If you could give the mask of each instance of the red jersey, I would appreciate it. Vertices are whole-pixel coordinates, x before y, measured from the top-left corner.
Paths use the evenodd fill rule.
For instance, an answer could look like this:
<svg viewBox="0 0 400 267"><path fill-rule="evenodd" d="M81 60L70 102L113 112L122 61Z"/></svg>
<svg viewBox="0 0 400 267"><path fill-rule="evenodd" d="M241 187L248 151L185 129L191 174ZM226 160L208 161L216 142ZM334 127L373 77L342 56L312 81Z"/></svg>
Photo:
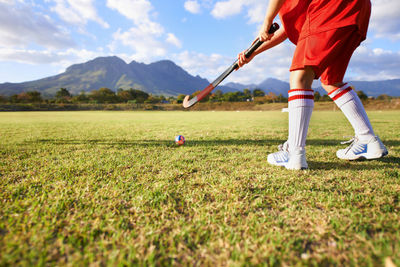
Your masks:
<svg viewBox="0 0 400 267"><path fill-rule="evenodd" d="M279 12L280 18L290 41L297 45L298 40L306 37L310 35L330 30L353 25L357 25L359 32L365 40L367 32L371 10L371 4L370 0L286 0Z"/></svg>

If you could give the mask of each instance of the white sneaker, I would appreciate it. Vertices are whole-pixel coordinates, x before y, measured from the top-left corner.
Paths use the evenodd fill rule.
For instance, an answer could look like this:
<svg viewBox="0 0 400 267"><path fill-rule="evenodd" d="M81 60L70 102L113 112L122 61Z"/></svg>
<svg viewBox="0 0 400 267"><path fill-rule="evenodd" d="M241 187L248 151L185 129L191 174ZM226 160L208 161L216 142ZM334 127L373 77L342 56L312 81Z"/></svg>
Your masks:
<svg viewBox="0 0 400 267"><path fill-rule="evenodd" d="M296 170L307 169L308 165L306 161L305 150L306 149L298 149L294 151L290 152L289 151L288 146L288 142L285 142L285 143L278 146L279 151L274 153L269 154L267 158L268 163L269 163L276 166L282 166L286 168L287 169L292 169Z"/></svg>
<svg viewBox="0 0 400 267"><path fill-rule="evenodd" d="M346 149L341 149L336 152L338 158L346 160L369 159L377 159L385 156L389 153L386 148L378 136L376 136L371 138L368 142L362 142L356 137L346 142L342 142L342 144L351 143Z"/></svg>

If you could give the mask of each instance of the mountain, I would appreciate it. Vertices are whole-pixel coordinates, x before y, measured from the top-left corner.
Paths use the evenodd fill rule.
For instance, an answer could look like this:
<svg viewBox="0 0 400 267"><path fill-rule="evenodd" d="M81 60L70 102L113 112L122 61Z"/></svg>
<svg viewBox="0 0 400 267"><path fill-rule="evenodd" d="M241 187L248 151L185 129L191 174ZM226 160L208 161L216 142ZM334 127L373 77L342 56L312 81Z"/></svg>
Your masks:
<svg viewBox="0 0 400 267"><path fill-rule="evenodd" d="M281 81L281 80L270 78L269 78L260 83L258 87L262 89L267 92L272 92L278 95L282 93L282 95L287 95L287 93L290 88L290 87L289 83Z"/></svg>
<svg viewBox="0 0 400 267"><path fill-rule="evenodd" d="M224 85L235 89L242 91L245 89L249 89L251 90L258 89L256 88L261 89L266 92L272 92L278 95L280 94L287 95L287 93L289 89L290 88L289 83L276 79L272 78L268 78L259 84L250 84L246 85L238 83L235 83L231 82Z"/></svg>
<svg viewBox="0 0 400 267"><path fill-rule="evenodd" d="M349 83L354 86L357 90L361 90L366 94L369 96L373 96L376 97L380 95L385 94L391 96L400 96L400 79L392 79L394 80L372 81L353 81Z"/></svg>
<svg viewBox="0 0 400 267"><path fill-rule="evenodd" d="M236 90L243 91L244 89L248 89L253 90L259 87L257 86L259 85L253 84L245 85L243 84L231 82L227 83L226 82L225 86L236 89Z"/></svg>
<svg viewBox="0 0 400 267"><path fill-rule="evenodd" d="M119 88L127 89L132 88L141 90L155 95L176 96L180 94L190 94L198 90L204 89L209 83L207 80L198 76L193 76L170 60L164 60L148 64L140 63L133 61L128 64L120 58L114 56L112 57L99 57L85 63L77 64L68 67L64 73L39 80L20 83L6 83L0 84L0 95L11 95L34 90L41 92L45 96L54 96L57 91L61 88L66 88L73 94L77 94L83 91L87 92L105 87L115 90ZM261 89L265 91L286 96L289 89L289 83L272 78L268 78L259 84L252 84L246 85L238 83L229 83L218 86L217 90L225 92L232 91L242 91L246 88L253 90L257 88ZM373 81L354 81L349 83L356 87L356 90L361 90L369 96L378 96L382 94L386 94L392 96L400 96L400 79L395 80ZM320 87L320 83L316 81L314 89L325 95L325 91Z"/></svg>
<svg viewBox="0 0 400 267"><path fill-rule="evenodd" d="M83 91L87 92L105 87L115 90L119 88L127 89L131 88L138 89L153 94L158 95L175 96L179 94L190 94L195 91L204 89L209 83L207 80L200 77L191 75L173 62L168 60L164 60L149 64L140 63L133 61L129 64L125 63L122 59L115 57L99 57L85 63L73 65L67 68L65 72L54 76L34 81L19 83L6 83L0 84L0 94L5 95L17 94L21 92L35 90L40 92L45 96L52 96L61 88L66 88L73 94L77 94ZM225 91L235 91L235 89L227 87L220 87Z"/></svg>

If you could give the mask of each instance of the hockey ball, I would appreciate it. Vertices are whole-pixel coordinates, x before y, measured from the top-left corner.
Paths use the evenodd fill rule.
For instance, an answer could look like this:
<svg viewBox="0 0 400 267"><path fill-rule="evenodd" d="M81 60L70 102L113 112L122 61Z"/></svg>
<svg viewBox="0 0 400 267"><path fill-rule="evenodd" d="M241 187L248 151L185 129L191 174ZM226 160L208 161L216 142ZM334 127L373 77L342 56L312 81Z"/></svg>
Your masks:
<svg viewBox="0 0 400 267"><path fill-rule="evenodd" d="M185 140L184 136L180 135L179 135L175 137L175 143L179 146L180 146L185 144Z"/></svg>

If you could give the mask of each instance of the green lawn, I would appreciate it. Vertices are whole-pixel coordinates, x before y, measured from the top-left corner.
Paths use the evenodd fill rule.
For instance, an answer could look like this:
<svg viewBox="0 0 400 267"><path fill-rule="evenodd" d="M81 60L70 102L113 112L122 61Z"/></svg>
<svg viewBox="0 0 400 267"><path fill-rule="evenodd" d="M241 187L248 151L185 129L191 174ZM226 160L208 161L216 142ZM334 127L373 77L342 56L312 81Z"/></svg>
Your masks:
<svg viewBox="0 0 400 267"><path fill-rule="evenodd" d="M307 147L310 170L292 171L268 165L266 158L287 136L287 113L275 112L31 112L0 113L0 266L31 265L199 265L328 265L379 266L390 260L400 267L400 111L369 112L372 124L390 151L387 157L377 161L344 162L335 157L336 150L345 147L339 143L352 135L351 127L339 111L315 111L312 118ZM179 134L186 136L186 146L176 147L173 138Z"/></svg>

